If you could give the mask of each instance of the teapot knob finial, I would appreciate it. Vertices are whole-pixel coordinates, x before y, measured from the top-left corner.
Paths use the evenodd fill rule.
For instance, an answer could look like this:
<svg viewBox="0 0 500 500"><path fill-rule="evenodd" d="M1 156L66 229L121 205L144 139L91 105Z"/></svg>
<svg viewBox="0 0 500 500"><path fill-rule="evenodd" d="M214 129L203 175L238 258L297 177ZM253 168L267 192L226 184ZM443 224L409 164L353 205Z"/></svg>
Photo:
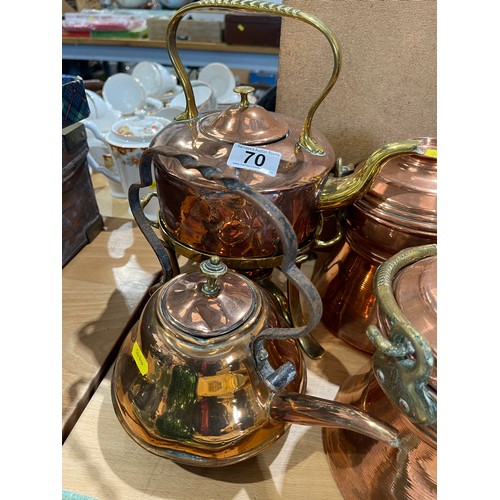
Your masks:
<svg viewBox="0 0 500 500"><path fill-rule="evenodd" d="M234 92L240 94L241 100L239 104L239 107L246 108L250 106L250 103L248 99L248 94L249 94L255 91L255 88L249 85L238 85L240 86L236 86L233 90Z"/></svg>
<svg viewBox="0 0 500 500"><path fill-rule="evenodd" d="M221 289L217 283L217 279L227 273L228 267L222 262L218 256L213 256L208 260L203 261L200 265L200 270L208 277L207 281L201 287L201 292L208 296L212 297L217 295Z"/></svg>

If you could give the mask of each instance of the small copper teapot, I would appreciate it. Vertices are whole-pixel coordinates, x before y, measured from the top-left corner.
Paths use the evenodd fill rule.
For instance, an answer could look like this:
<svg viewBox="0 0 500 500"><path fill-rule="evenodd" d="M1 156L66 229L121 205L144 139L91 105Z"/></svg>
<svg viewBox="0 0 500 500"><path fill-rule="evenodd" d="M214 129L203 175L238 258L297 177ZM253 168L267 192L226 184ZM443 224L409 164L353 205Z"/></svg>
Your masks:
<svg viewBox="0 0 500 500"><path fill-rule="evenodd" d="M326 137L311 127L314 114L337 80L340 67L340 54L338 43L330 29L317 17L285 5L244 0L201 0L184 6L172 15L167 28L167 49L186 97L186 110L156 135L149 146L154 156L152 164L160 208L160 226L164 240L187 258L198 261L217 254L234 270L273 269L283 254L277 231L238 195L221 192L219 184L202 176L197 168L200 164L216 167L224 174L236 177L273 201L290 221L298 239L299 255L305 254L321 240L322 219L339 208L354 202L361 197L385 161L396 155L419 152L419 141L411 141L387 146L373 154L362 169L345 176L349 171L342 167ZM182 17L196 9L204 8L243 11L279 15L303 21L317 29L325 36L332 50L333 66L330 78L321 94L313 103L303 123L279 113L271 112L256 104L251 103L248 96L253 90L250 86L238 86L234 91L240 94L240 101L222 110L199 114L187 73L180 60L176 44L176 32ZM164 146L191 160L183 162L160 153Z"/></svg>
<svg viewBox="0 0 500 500"><path fill-rule="evenodd" d="M151 452L184 464L208 467L227 465L247 459L261 452L282 436L292 423L349 428L395 446L399 443L397 433L382 421L348 405L306 395L306 368L296 339L309 333L320 321L322 309L320 296L312 284L296 265L297 240L289 222L273 203L236 179L219 178L248 200L252 200L273 221L284 246L284 257L280 269L294 285L304 300L307 321L303 326L291 327L272 294L252 280L227 268L216 255L202 262L199 271L178 274L156 289L143 310L140 320L126 338L117 357L112 378L112 398L115 411L125 430L140 445ZM165 262L169 260L166 248L159 243L155 248ZM139 204L138 185L134 185L135 195L131 199Z"/></svg>

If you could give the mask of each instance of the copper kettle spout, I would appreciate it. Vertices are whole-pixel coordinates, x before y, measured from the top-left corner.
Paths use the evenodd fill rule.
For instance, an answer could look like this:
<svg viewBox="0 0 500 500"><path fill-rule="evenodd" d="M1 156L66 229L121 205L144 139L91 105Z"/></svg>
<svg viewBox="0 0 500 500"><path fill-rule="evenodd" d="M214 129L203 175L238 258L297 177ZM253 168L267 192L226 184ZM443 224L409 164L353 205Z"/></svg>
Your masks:
<svg viewBox="0 0 500 500"><path fill-rule="evenodd" d="M402 142L387 144L370 155L367 159L364 165L358 168L351 174L340 178L330 174L327 178L319 196L319 211L329 212L354 203L364 195L386 162L393 157L405 154L410 154L425 155L424 149L419 146L423 145L421 140L408 140Z"/></svg>
<svg viewBox="0 0 500 500"><path fill-rule="evenodd" d="M321 426L327 428L340 428L354 431L397 448L401 443L398 430L381 420L366 413L350 405L298 393L281 391L274 394L270 403L270 418L278 422L286 421L296 424L314 426Z"/></svg>

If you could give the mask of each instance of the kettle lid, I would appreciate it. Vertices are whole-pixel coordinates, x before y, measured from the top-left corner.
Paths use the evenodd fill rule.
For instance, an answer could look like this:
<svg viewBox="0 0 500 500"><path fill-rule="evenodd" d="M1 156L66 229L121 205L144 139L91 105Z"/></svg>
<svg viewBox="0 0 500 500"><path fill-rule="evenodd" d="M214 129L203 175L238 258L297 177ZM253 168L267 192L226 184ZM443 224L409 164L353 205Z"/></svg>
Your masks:
<svg viewBox="0 0 500 500"><path fill-rule="evenodd" d="M254 91L253 87L246 85L234 87L234 92L240 93L240 102L232 105L218 113L211 113L200 120L200 129L203 134L211 138L231 143L242 143L250 145L261 145L275 142L286 137L290 129L288 123L282 118L259 105L249 103L248 94Z"/></svg>
<svg viewBox="0 0 500 500"><path fill-rule="evenodd" d="M193 272L180 275L172 279L163 290L158 301L159 314L172 328L196 337L216 337L234 331L245 323L256 309L257 298L254 286L248 279L234 272L228 272L227 266L215 256L209 260L203 261L200 266L201 272Z"/></svg>

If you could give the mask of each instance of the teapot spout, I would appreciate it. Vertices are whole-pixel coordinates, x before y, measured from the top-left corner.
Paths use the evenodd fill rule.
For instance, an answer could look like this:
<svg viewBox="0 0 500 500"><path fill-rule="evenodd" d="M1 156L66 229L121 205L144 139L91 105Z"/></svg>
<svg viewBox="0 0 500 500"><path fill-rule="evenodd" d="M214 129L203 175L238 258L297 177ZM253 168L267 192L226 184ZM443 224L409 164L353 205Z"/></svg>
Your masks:
<svg viewBox="0 0 500 500"><path fill-rule="evenodd" d="M328 176L319 196L319 210L325 212L329 212L354 203L364 195L383 166L390 159L398 155L409 154L425 155L425 149L421 148L422 140L408 140L402 142L387 144L370 155L362 166L356 169L353 173L343 177L335 177L332 173Z"/></svg>
<svg viewBox="0 0 500 500"><path fill-rule="evenodd" d="M354 431L397 448L401 443L398 430L381 420L366 413L348 404L319 398L303 394L281 391L274 394L270 404L270 418L277 422L284 421L301 425L318 426L329 428L340 428Z"/></svg>

